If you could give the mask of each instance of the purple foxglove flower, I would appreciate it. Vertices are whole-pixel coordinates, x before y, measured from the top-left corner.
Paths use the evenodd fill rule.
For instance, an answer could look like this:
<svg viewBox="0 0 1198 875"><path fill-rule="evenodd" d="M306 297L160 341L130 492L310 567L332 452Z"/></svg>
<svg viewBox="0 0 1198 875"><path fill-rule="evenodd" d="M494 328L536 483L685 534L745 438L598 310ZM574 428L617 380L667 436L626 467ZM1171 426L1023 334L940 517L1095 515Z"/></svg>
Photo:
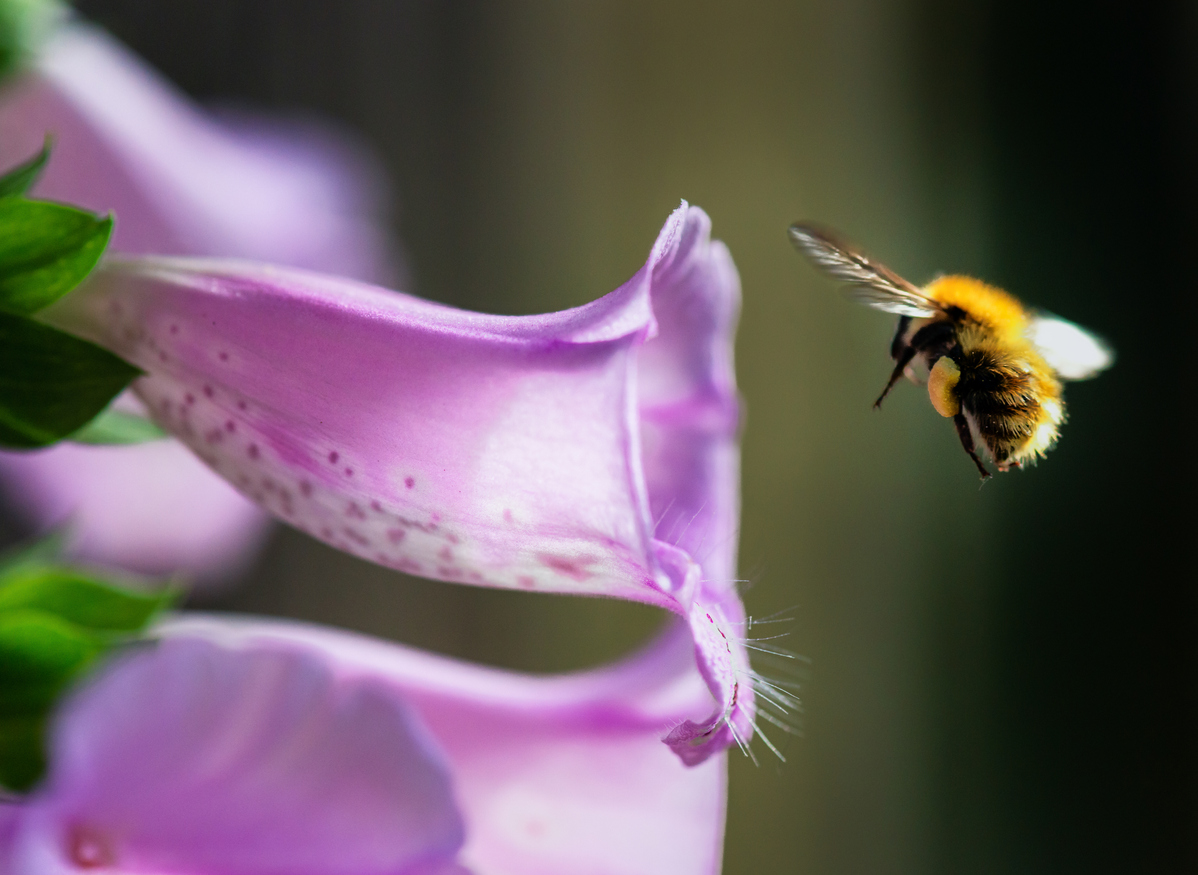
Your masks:
<svg viewBox="0 0 1198 875"><path fill-rule="evenodd" d="M586 306L548 315L508 317L469 313L345 280L247 263L174 259L114 259L42 316L106 347L149 372L134 385L159 424L176 434L226 479L281 518L342 550L414 574L477 585L632 599L672 610L689 622L700 670L717 702L713 715L677 725L666 740L686 762L697 762L752 733L754 690L742 637L744 613L733 582L738 531L738 409L731 344L739 305L739 280L726 247L709 239L710 223L703 211L683 205L667 221L645 266L620 288Z"/></svg>
<svg viewBox="0 0 1198 875"><path fill-rule="evenodd" d="M323 270L378 282L393 278L371 190L378 181L364 169L370 163L330 132L259 122L219 123L199 110L158 75L101 30L75 25L61 28L43 47L32 66L0 92L0 167L10 167L36 153L48 132L54 137L54 153L33 194L117 215L113 249L125 252L241 256ZM62 446L34 453L0 454L0 465L19 511L41 528L70 520L72 552L81 558L153 573L180 570L214 577L246 557L264 529L259 511L173 446L94 447Z"/></svg>
<svg viewBox="0 0 1198 875"><path fill-rule="evenodd" d="M708 875L719 871L725 792L724 756L688 769L656 741L665 727L701 712L709 697L685 654L668 640L616 666L576 675L536 677L468 665L356 635L297 624L193 617L170 622L161 631L166 640L118 658L71 698L56 718L48 779L25 801L0 807L0 869L13 875L50 875L97 868L116 873L176 872L191 875L450 875L565 875L616 871L633 875Z"/></svg>

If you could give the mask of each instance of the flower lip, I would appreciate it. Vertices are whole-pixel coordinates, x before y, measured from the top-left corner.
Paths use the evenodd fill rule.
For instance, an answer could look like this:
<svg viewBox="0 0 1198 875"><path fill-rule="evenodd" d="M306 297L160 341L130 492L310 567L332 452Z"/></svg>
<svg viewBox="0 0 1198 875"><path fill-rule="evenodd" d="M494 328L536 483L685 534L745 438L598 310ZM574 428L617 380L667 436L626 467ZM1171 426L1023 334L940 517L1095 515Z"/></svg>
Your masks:
<svg viewBox="0 0 1198 875"><path fill-rule="evenodd" d="M731 352L740 288L727 248L710 238L710 223L703 211L683 204L664 226L646 264L625 285L587 305L558 313L515 317L469 313L357 283L294 270L236 262L158 258L114 260L43 315L48 321L107 347L148 372L135 386L155 418L237 488L284 520L347 552L412 574L477 585L626 598L660 606L687 618L700 645L703 672L719 702L714 720L729 724L728 707L750 716L753 694L741 683L748 664L735 633L744 618L733 584L738 522L738 408ZM714 622L723 634L712 639L705 628Z"/></svg>

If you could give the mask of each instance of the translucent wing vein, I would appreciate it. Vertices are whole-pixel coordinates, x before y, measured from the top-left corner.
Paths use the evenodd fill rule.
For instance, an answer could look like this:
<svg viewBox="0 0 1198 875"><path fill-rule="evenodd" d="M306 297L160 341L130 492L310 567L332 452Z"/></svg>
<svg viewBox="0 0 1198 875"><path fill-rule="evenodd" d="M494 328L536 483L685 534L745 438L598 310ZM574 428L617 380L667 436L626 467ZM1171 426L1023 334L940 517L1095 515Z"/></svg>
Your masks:
<svg viewBox="0 0 1198 875"><path fill-rule="evenodd" d="M788 229L792 242L813 264L833 277L854 287L846 293L850 299L888 313L919 318L935 315L940 309L916 287L884 266L839 240L833 233L810 223L796 223Z"/></svg>

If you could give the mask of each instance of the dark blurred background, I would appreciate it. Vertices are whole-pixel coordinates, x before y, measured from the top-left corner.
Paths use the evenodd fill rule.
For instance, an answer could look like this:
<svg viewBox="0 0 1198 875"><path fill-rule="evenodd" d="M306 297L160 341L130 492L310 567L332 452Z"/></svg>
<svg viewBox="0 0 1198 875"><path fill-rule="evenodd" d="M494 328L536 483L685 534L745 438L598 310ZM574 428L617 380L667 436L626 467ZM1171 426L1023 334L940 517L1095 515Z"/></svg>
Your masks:
<svg viewBox="0 0 1198 875"><path fill-rule="evenodd" d="M792 608L790 646L813 660L805 676L805 736L785 745L788 762L732 760L726 873L1165 873L1198 871L1198 630L1191 542L1195 488L1187 437L1193 433L1198 52L1198 10L1194 5L866 0L763 2L447 2L443 0L84 0L78 4L200 100L331 118L358 132L377 152L393 180L394 216L416 293L464 307L517 314L573 306L611 290L640 267L661 224L683 196L706 209L736 258L745 288L737 365L749 412L745 437L742 566L755 616ZM1036 468L999 477L982 489L953 432L915 387L901 385L880 414L869 409L888 372L889 317L849 306L789 248L784 229L798 217L834 225L917 283L942 270L975 274L1106 335L1120 354L1113 372L1068 389L1071 415L1061 446ZM363 564L281 529L245 581L196 605L290 615L348 626L475 659L536 671L582 667L627 651L660 621L653 611L619 603L492 592L422 581Z"/></svg>

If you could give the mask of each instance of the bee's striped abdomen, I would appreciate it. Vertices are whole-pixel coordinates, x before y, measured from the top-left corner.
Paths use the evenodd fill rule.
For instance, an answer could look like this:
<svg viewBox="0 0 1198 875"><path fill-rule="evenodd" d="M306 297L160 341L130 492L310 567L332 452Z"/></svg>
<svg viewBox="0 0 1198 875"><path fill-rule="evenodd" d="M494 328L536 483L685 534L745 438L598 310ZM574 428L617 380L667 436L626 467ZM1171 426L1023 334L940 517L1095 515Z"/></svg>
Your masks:
<svg viewBox="0 0 1198 875"><path fill-rule="evenodd" d="M1043 369L1037 368L1037 362L1006 354L996 349L984 345L959 349L961 375L956 387L960 403L978 440L987 448L995 463L1001 467L1030 460L1041 455L1055 442L1063 415L1060 384Z"/></svg>

